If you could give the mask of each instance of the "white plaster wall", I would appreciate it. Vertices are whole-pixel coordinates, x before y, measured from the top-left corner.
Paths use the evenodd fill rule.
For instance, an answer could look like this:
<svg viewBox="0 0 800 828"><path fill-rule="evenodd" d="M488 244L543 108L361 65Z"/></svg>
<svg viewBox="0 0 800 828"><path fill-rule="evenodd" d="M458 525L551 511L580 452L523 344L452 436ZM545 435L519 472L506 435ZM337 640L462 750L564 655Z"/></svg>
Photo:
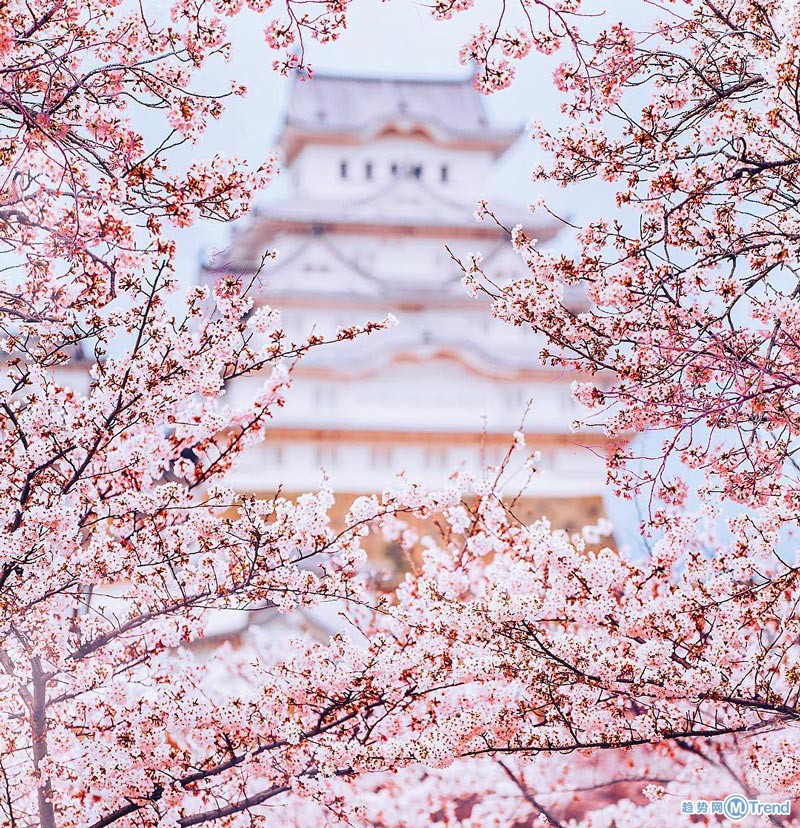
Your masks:
<svg viewBox="0 0 800 828"><path fill-rule="evenodd" d="M528 399L533 401L526 419L527 430L552 434L566 433L572 420L581 417L582 411L571 396L568 385L558 380L505 380L478 375L449 359L432 359L415 363L389 364L373 367L367 375L307 375L299 367L294 375L285 406L275 413L274 424L281 427L368 430L454 432L479 433L485 428L492 432L510 434L519 427ZM243 405L255 395L260 379L244 379L230 385L226 397L227 402L235 406Z"/></svg>
<svg viewBox="0 0 800 828"><path fill-rule="evenodd" d="M404 443L392 446L366 442L338 443L319 441L294 442L272 441L250 450L228 482L241 491L275 492L280 485L286 493L312 490L322 484L324 468L335 491L354 493L379 492L396 481L398 472L405 472L406 477L429 487L443 487L454 470L460 469L480 475L489 464L499 462L501 449L494 446L487 451L482 448L477 434L473 445L443 443L439 445ZM602 466L587 461L581 449L565 447L545 450L539 472L525 489L526 496L590 496L601 493L604 481ZM520 453L511 463L509 469L519 472L508 481L505 491L517 493L527 476L522 469L523 457Z"/></svg>
<svg viewBox="0 0 800 828"><path fill-rule="evenodd" d="M492 166L492 155L486 151L455 151L439 147L421 138L405 137L385 137L366 144L352 146L312 145L304 147L292 165L292 176L299 195L332 196L344 199L366 195L377 188L383 188L393 180L391 165L396 162L401 169L413 166L422 166L422 182L446 196L459 200L476 201L485 193ZM441 180L441 166L448 167L447 182ZM343 178L340 171L340 163L347 162L347 175ZM372 178L367 178L367 163L372 164Z"/></svg>

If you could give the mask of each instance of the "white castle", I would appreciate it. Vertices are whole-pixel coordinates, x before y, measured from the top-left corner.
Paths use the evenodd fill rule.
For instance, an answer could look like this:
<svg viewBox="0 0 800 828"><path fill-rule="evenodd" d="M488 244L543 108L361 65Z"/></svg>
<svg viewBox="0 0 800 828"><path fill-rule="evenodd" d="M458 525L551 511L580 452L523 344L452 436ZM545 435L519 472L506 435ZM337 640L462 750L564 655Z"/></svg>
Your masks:
<svg viewBox="0 0 800 828"><path fill-rule="evenodd" d="M253 212L236 228L228 248L205 264L201 278L212 281L224 274L253 274L267 249L280 251L259 276L259 300L281 311L285 330L298 342L313 329L322 334L392 313L400 320L396 327L352 342L317 348L297 365L286 406L275 420L266 442L249 454L231 482L239 489L261 493L306 491L319 486L323 467L341 498L384 489L400 470L427 485L440 485L455 468L478 471L504 454L531 398L525 429L529 448L541 451L541 473L527 492L533 507L564 525L580 524L602 513L603 464L597 450L603 440L592 434L570 432L570 424L580 413L569 392L574 376L538 364L542 341L530 331L494 319L486 302L468 297L445 243L459 256L480 250L487 272L500 281L524 271L505 231L491 222L477 222L473 213L488 190L495 163L520 134L490 127L481 98L468 80L374 79L317 75L309 82L294 82L279 144L292 189L290 197ZM520 222L542 245L555 240L558 225L534 225L526 210L491 201L490 206L508 228ZM251 391L242 383L229 392L237 398Z"/></svg>

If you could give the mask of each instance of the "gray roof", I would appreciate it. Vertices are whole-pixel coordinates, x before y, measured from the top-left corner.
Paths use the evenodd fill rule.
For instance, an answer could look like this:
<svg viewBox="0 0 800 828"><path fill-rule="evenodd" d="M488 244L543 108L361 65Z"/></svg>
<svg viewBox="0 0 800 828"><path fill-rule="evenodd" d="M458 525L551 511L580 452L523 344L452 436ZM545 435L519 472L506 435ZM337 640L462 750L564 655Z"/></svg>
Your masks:
<svg viewBox="0 0 800 828"><path fill-rule="evenodd" d="M473 87L470 78L446 79L405 79L353 77L323 74L314 74L313 78L306 81L294 80L286 121L287 128L303 132L359 133L397 121L430 125L453 137L473 137L485 139L505 138L512 140L520 133L516 130L500 130L490 128L482 97Z"/></svg>

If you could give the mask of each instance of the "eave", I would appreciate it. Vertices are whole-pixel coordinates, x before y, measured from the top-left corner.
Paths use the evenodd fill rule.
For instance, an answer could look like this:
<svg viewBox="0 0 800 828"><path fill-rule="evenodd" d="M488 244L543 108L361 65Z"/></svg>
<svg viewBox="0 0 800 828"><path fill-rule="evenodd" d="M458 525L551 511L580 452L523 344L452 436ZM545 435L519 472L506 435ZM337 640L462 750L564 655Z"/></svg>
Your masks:
<svg viewBox="0 0 800 828"><path fill-rule="evenodd" d="M321 128L317 129L287 123L278 141L285 154L286 163L291 164L305 146L310 144L317 145L352 147L371 143L385 137L416 138L428 142L440 148L455 151L488 151L494 159L506 152L521 135L521 131L504 131L488 129L480 133L451 134L430 124L413 121L403 122L392 121L373 124L364 129L349 131L333 131Z"/></svg>

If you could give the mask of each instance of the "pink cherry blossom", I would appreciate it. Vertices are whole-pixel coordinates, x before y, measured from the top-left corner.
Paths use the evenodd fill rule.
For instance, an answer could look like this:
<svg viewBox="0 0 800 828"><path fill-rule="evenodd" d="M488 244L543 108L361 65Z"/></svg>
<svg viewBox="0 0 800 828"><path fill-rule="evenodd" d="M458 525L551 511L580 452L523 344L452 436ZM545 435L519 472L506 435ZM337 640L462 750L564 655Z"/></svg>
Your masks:
<svg viewBox="0 0 800 828"><path fill-rule="evenodd" d="M127 3L9 1L0 20L0 235L10 254L0 290L0 429L2 544L0 559L0 810L7 825L87 828L265 824L367 826L675 826L681 799L798 798L799 570L781 540L797 523L797 239L800 12L791 3L673 0L642 33L610 21L585 26L579 0L504 6L465 43L460 59L477 63L475 85L488 94L512 83L516 62L532 52L566 51L553 81L564 97L561 129L531 128L553 160L536 174L566 185L597 176L614 186L616 210L575 230L576 255L546 250L516 227L508 238L521 257L519 278L496 285L477 251L463 261L467 289L491 293L497 315L548 335L545 361L581 371L574 393L610 439L608 474L622 495L644 501L641 557L614 548L607 520L571 533L516 515L511 481L539 473L535 446L517 431L501 464L475 477L456 472L436 491L401 476L386 492L356 499L340 527L331 521L334 494L327 485L293 499L234 493L227 475L251 445L269 438L270 419L290 392L291 367L311 349L382 332L392 316L291 342L274 310L256 303L259 274L223 273L214 285L180 292L171 231L205 217L226 222L244 213L275 172L274 158L255 169L219 155L178 174L170 165L170 140L194 141L224 110L221 98L192 93L196 70L231 51L225 21L237 14L259 14L271 46L298 49L275 59L277 70L308 75L307 40L332 41L346 29L347 2L196 2L176 0L162 16ZM282 613L291 641L253 623L223 644L212 639L214 617ZM397 544L409 563L396 587L381 577L365 554L371 535ZM342 630L322 641L305 634L303 615L325 605L343 618ZM136 126L144 108L165 114L165 142L148 143ZM433 16L448 19L471 3L435 4ZM658 435L651 456L640 457L638 432ZM256 390L244 405L227 392L246 381ZM495 220L488 200L477 216Z"/></svg>

